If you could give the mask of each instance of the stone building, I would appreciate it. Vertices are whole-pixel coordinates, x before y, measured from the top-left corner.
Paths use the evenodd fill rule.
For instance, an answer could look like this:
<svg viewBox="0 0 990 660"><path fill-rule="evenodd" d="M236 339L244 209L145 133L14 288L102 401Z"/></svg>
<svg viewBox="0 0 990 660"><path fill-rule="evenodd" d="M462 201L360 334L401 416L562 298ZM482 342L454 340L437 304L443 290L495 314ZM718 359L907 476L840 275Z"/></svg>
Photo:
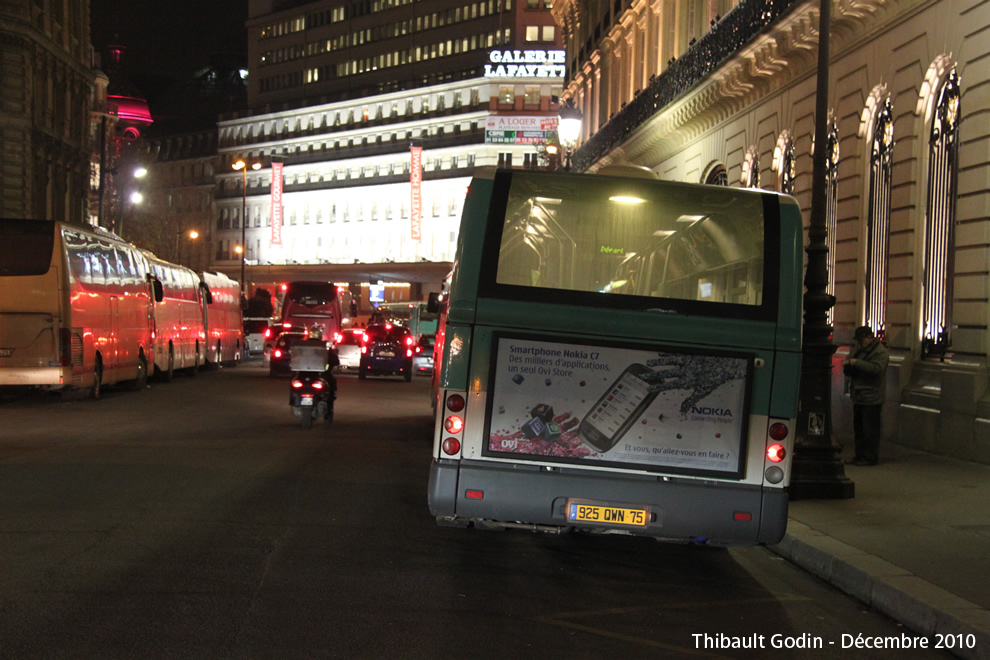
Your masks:
<svg viewBox="0 0 990 660"><path fill-rule="evenodd" d="M987 300L990 283L990 140L987 51L990 46L990 5L958 1L837 2L831 7L827 163L829 289L838 299L830 315L838 348L834 364L847 352L854 327L867 323L884 336L892 353L884 432L901 444L990 463ZM665 179L756 187L795 195L807 213L810 209L816 89L819 1L748 0L738 3L661 0L619 2L559 0L552 10L563 30L568 56L565 97L574 98L584 117L582 142L575 154L576 168L592 171L613 162L648 166ZM851 434L848 398L844 396L840 369L834 369L833 404L836 436Z"/></svg>

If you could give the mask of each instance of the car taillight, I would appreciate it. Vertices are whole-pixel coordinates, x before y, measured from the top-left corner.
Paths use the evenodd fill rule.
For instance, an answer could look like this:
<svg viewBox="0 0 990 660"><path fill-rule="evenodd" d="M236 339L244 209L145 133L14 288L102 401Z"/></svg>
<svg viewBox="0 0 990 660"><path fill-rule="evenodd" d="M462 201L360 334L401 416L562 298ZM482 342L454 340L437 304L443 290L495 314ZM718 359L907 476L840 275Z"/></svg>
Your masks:
<svg viewBox="0 0 990 660"><path fill-rule="evenodd" d="M334 341L339 344L343 341L343 335L339 333L334 333Z"/></svg>
<svg viewBox="0 0 990 660"><path fill-rule="evenodd" d="M406 352L406 356L408 357L412 357L413 353L412 349L407 349Z"/></svg>
<svg viewBox="0 0 990 660"><path fill-rule="evenodd" d="M362 354L366 354L368 351L368 346L366 345L362 345L361 348L361 352Z"/></svg>
<svg viewBox="0 0 990 660"><path fill-rule="evenodd" d="M770 462L777 463L783 461L786 455L786 451L782 444L771 444L767 449L767 457Z"/></svg>
<svg viewBox="0 0 990 660"><path fill-rule="evenodd" d="M318 381L313 381L312 386L313 388L319 390L323 389L324 386L322 382Z"/></svg>
<svg viewBox="0 0 990 660"><path fill-rule="evenodd" d="M277 358L280 358L282 355L282 351L279 349L275 349L273 352L273 356Z"/></svg>
<svg viewBox="0 0 990 660"><path fill-rule="evenodd" d="M444 422L444 428L449 433L455 434L460 432L463 428L463 420L459 417L455 415L450 415Z"/></svg>
<svg viewBox="0 0 990 660"><path fill-rule="evenodd" d="M303 384L300 380L293 380L291 384L293 388L300 388L304 385Z"/></svg>
<svg viewBox="0 0 990 660"><path fill-rule="evenodd" d="M405 338L405 342L407 346L412 346L413 342L413 340L411 336Z"/></svg>
<svg viewBox="0 0 990 660"><path fill-rule="evenodd" d="M271 328L267 328L269 329L266 329L264 335L265 339L267 339L271 338L272 334Z"/></svg>
<svg viewBox="0 0 990 660"><path fill-rule="evenodd" d="M457 453L460 449L460 445L459 441L455 438L451 437L447 437L442 444L442 448L444 452L449 455L453 455Z"/></svg>
<svg viewBox="0 0 990 660"><path fill-rule="evenodd" d="M459 394L451 394L446 401L446 406L449 411L456 413L464 409L465 401L463 397Z"/></svg>

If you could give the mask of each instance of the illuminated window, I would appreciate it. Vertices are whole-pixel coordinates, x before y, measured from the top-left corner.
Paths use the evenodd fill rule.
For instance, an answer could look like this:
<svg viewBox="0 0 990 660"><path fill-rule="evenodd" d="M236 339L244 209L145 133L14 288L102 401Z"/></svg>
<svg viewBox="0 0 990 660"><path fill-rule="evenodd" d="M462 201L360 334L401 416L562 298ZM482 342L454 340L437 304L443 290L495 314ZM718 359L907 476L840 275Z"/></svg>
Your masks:
<svg viewBox="0 0 990 660"><path fill-rule="evenodd" d="M510 104L514 103L515 90L513 86L500 86L499 91L499 102L502 103Z"/></svg>
<svg viewBox="0 0 990 660"><path fill-rule="evenodd" d="M555 26L542 26L542 41L553 41L555 37Z"/></svg>
<svg viewBox="0 0 990 660"><path fill-rule="evenodd" d="M525 89L524 102L527 104L539 104L540 100L540 86L527 86Z"/></svg>
<svg viewBox="0 0 990 660"><path fill-rule="evenodd" d="M539 26L526 26L525 31L525 40L528 42L534 42L539 40Z"/></svg>
<svg viewBox="0 0 990 660"><path fill-rule="evenodd" d="M866 273L864 300L864 324L873 328L878 335L884 330L887 274L887 258L889 247L893 129L892 108L888 97L874 122L870 162L869 205L867 222Z"/></svg>
<svg viewBox="0 0 990 660"><path fill-rule="evenodd" d="M927 204L925 231L924 276L922 298L922 354L944 356L946 349L951 345L950 338L954 267L953 253L959 149L960 88L957 72L953 69L939 93L938 103L930 132Z"/></svg>

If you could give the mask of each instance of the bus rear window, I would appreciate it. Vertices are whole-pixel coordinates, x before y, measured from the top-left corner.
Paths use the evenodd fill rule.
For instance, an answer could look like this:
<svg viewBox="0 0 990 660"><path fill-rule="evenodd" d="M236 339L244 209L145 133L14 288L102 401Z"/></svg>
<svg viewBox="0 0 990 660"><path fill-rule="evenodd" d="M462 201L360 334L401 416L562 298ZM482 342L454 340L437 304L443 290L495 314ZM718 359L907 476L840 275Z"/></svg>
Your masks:
<svg viewBox="0 0 990 660"><path fill-rule="evenodd" d="M331 303L334 299L336 295L336 290L335 286L329 284L315 283L310 284L306 283L293 283L289 285L285 300L290 300L295 303L307 306L312 306L325 305Z"/></svg>
<svg viewBox="0 0 990 660"><path fill-rule="evenodd" d="M35 276L47 273L52 261L55 227L54 223L36 220L0 219L0 276Z"/></svg>
<svg viewBox="0 0 990 660"><path fill-rule="evenodd" d="M764 202L761 193L738 195L740 191L645 180L618 179L605 176L554 177L524 172L512 172L498 250L496 284L594 295L629 296L678 302L727 304L757 307L763 304L765 295L764 250Z"/></svg>

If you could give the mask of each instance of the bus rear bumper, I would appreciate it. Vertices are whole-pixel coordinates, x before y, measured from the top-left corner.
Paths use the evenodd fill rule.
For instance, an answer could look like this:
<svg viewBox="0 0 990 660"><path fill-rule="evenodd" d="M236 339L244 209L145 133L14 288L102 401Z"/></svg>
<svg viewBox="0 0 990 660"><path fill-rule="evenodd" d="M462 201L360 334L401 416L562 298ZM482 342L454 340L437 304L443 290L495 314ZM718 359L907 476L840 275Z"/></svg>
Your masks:
<svg viewBox="0 0 990 660"><path fill-rule="evenodd" d="M72 384L72 369L60 367L0 367L0 387L45 387L51 389L58 389Z"/></svg>
<svg viewBox="0 0 990 660"><path fill-rule="evenodd" d="M786 490L731 483L660 477L558 469L548 471L537 465L481 465L465 462L434 462L431 466L428 495L430 511L441 525L464 526L470 523L479 528L517 528L557 532L575 530L591 532L624 533L654 537L658 540L726 545L776 544L783 538L787 521L788 497ZM574 523L566 519L567 502L571 499L614 505L649 507L653 520L644 527L627 527Z"/></svg>

